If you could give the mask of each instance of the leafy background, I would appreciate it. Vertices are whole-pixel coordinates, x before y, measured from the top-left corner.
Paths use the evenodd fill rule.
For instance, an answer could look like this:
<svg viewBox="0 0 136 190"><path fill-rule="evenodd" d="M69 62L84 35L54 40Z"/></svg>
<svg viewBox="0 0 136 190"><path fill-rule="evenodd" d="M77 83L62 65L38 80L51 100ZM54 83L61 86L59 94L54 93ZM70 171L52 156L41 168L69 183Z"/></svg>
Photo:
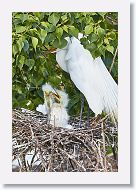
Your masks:
<svg viewBox="0 0 136 190"><path fill-rule="evenodd" d="M43 103L43 96L42 92L41 87L45 82L49 82L55 87L59 89L62 82L66 91L69 95L70 100L68 108L70 115L78 115L80 111L81 94L70 79L69 75L60 68L56 61L54 54L51 54L51 50L55 48L62 48L66 46L67 42L65 39L66 36L74 36L77 38L79 31L88 37L86 38L84 37L80 40L84 47L89 50L94 58L101 56L107 68L110 69L113 61L114 60L114 64L111 73L116 82L118 81L118 56L114 59L114 55L117 50L118 42L118 17L117 13L103 12L93 12L89 13L85 12L57 13L53 12L14 12L12 15L12 55L13 53L12 62L12 66L13 100L13 107L23 107L32 110L36 108L38 104ZM86 114L88 109L87 103L85 101L84 114Z"/></svg>

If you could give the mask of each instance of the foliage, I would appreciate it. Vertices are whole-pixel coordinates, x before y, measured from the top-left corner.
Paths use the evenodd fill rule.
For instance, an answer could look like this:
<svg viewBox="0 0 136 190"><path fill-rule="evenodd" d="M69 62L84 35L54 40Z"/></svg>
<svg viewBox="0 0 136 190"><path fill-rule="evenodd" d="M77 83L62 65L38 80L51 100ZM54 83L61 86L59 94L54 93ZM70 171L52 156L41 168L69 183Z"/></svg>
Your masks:
<svg viewBox="0 0 136 190"><path fill-rule="evenodd" d="M117 13L95 12L89 13L85 12L81 13L80 12L74 13L68 13L28 12L30 13L24 12L16 12L11 16L13 17L12 22L13 29L12 30L12 41L13 45L12 48L13 56L12 60L13 70L12 74L13 80L13 107L25 107L29 109L34 109L39 103L43 103L43 96L41 88L41 85L46 82L50 82L52 86L59 88L61 82L64 84L66 91L69 95L70 99L69 108L70 114L79 114L80 110L80 93L73 83L70 79L69 75L63 71L57 64L55 59L55 55L49 52L54 48L62 48L66 46L67 42L65 39L66 36L73 36L77 37L79 32L83 33L84 37L80 40L84 47L89 50L94 58L101 56L109 70L117 47L118 41L118 32ZM112 70L112 74L113 78L117 81L118 77L117 67L117 57L116 57L114 66ZM85 114L87 111L87 102L85 108Z"/></svg>

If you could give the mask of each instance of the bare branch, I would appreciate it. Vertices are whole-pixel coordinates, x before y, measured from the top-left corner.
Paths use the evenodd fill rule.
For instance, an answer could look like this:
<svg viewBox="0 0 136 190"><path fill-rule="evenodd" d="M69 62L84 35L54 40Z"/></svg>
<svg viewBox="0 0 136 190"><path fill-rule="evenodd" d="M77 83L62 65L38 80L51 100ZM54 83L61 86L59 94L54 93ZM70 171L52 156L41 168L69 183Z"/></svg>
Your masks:
<svg viewBox="0 0 136 190"><path fill-rule="evenodd" d="M111 66L109 70L110 74L115 63L115 61L118 51L118 46L115 51L115 52L112 62Z"/></svg>

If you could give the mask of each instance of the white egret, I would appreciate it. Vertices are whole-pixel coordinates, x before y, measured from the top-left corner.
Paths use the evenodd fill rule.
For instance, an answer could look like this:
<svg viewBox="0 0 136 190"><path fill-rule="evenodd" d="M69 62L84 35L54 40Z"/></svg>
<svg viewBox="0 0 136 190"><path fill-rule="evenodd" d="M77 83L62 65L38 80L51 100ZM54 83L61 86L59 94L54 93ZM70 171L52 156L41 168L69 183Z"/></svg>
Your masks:
<svg viewBox="0 0 136 190"><path fill-rule="evenodd" d="M52 88L50 84L46 83L46 84L42 86L42 88L44 95L44 102L43 106L41 103L36 109L36 110L43 113L44 114L48 114L48 119L50 124L55 126L56 127L61 127L70 129L74 128L72 126L68 124L69 116L67 112L67 107L69 99L68 100L68 95L63 91L53 88Z"/></svg>
<svg viewBox="0 0 136 190"><path fill-rule="evenodd" d="M107 114L111 114L112 117L117 119L118 115L118 88L116 83L110 74L100 57L93 59L93 58L90 52L81 45L80 41L74 37L66 37L67 42L68 42L66 47L62 49L57 49L56 54L56 60L62 69L70 74L71 79L79 90L83 93L87 101L90 108L95 114L97 117L97 115L102 113L102 111L106 112Z"/></svg>
<svg viewBox="0 0 136 190"><path fill-rule="evenodd" d="M55 89L53 89L51 85L47 83L43 85L42 84L42 89L44 96L44 104L39 104L37 108L36 107L36 111L38 111L46 115L47 114L49 114L50 110L51 105L52 107L53 99L51 99L51 94L54 93L55 95Z"/></svg>

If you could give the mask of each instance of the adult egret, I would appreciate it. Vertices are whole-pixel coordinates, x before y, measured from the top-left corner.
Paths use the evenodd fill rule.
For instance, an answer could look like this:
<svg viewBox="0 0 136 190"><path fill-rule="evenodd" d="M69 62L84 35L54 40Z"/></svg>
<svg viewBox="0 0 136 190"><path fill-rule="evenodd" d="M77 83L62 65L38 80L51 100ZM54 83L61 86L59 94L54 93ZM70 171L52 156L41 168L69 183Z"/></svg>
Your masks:
<svg viewBox="0 0 136 190"><path fill-rule="evenodd" d="M97 115L102 113L102 111L106 112L107 114L111 114L111 117L117 120L118 114L118 88L116 83L110 74L103 62L100 56L94 60L90 52L81 45L80 41L74 37L66 37L67 43L66 47L62 49L57 49L56 52L56 60L62 69L70 74L71 79L79 90L83 93L87 101L90 108L95 114L97 117Z"/></svg>
<svg viewBox="0 0 136 190"><path fill-rule="evenodd" d="M52 88L50 84L46 83L46 84L42 86L42 88L44 95L44 102L43 106L41 103L36 109L36 110L44 114L48 114L48 119L50 124L55 126L56 127L61 127L70 129L74 128L72 126L68 124L69 116L67 112L67 107L69 99L68 100L68 95L63 91L53 88Z"/></svg>

